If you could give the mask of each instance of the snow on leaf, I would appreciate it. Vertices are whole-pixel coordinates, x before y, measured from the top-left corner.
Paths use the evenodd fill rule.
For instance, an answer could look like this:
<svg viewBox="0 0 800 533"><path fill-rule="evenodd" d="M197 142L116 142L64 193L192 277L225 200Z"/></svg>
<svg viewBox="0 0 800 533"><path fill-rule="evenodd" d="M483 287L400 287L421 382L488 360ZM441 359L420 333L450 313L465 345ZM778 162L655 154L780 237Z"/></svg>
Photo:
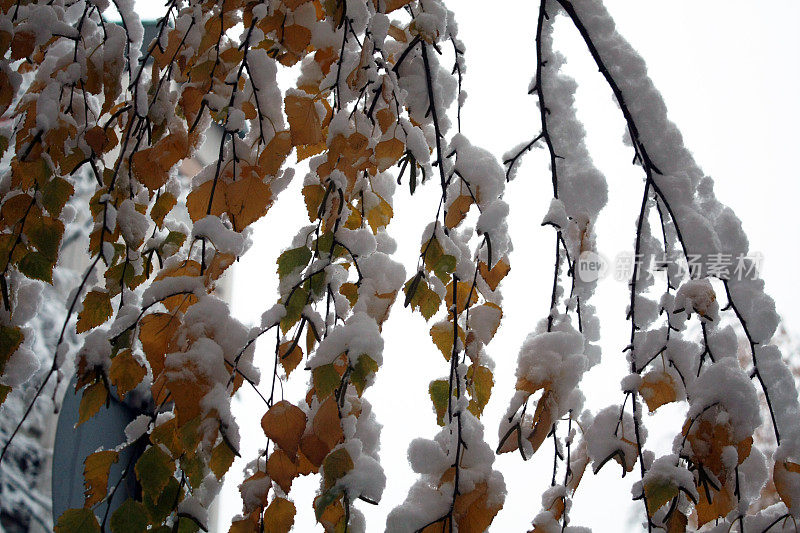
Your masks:
<svg viewBox="0 0 800 533"><path fill-rule="evenodd" d="M270 438L289 454L293 457L296 453L302 436L306 426L307 418L305 413L298 407L285 400L283 400L274 404L262 418L261 424L266 436Z"/></svg>

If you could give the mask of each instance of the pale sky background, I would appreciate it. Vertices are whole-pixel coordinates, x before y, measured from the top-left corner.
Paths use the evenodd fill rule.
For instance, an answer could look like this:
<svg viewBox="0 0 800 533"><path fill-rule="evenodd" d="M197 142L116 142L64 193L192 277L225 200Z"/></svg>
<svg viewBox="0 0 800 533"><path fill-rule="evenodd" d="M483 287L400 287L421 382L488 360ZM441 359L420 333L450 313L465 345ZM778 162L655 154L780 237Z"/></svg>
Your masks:
<svg viewBox="0 0 800 533"><path fill-rule="evenodd" d="M797 215L800 184L797 155L800 144L800 60L800 3L795 0L604 0L623 34L647 61L649 73L700 166L715 179L718 198L736 211L751 242L751 251L763 253L762 275L790 332L800 329L800 286L794 274L800 264ZM534 39L538 1L483 1L450 1L467 48L466 105L463 111L463 131L473 143L492 151L498 158L511 147L538 134L540 128L535 98L525 93L535 68ZM447 365L428 337L429 324L403 307L400 297L384 329L384 364L366 395L383 426L381 459L389 482L379 507L357 504L367 515L368 531L383 531L386 514L403 500L415 477L405 458L410 439L433 436L438 431L427 391L429 381L447 375ZM496 360L495 388L483 418L488 444L497 446L497 423L512 394L517 353L524 337L547 312L553 255L553 229L539 227L552 195L548 167L542 153L529 155L505 195L511 206L509 225L515 249L511 256L512 271L501 286L505 295L503 324L487 351ZM578 105L587 129L590 152L609 182L609 201L597 224L599 251L607 257L632 251L635 221L643 186L641 169L630 165L632 151L621 143L624 125L612 96L575 31L562 22L555 44L568 58L567 72L579 81ZM301 174L268 215L256 225L253 247L236 266L232 304L235 316L247 324L258 323L260 314L277 300L275 259L301 225L307 222L300 192ZM603 362L583 378L587 403L594 411L623 399L618 380L627 372L621 349L628 343L629 325L625 320L626 284L609 278L600 283L594 302L601 318ZM642 503L630 501L630 484L638 478L638 468L622 481L618 464L610 462L596 477L587 472L575 496L571 524L592 527L596 533L636 530L629 520ZM491 531L526 531L540 508L540 493L549 485L553 447L544 444L535 457L524 463L517 453L500 456L495 465L504 475L509 492L504 509L497 516ZM438 200L438 187L425 187L409 198L406 185L395 194L395 217L389 229L399 245L396 257L410 273L417 261L421 231ZM264 405L250 393L234 403L242 430L242 456L251 459L266 442L258 424ZM657 417L644 417L651 434L647 446L658 454L668 453L676 425L667 421L684 416L680 406L661 408ZM315 529L311 501L318 477L296 479L291 494L298 508L295 531ZM227 531L230 517L241 509L236 486L244 462L238 461L231 470L220 506L221 531ZM298 370L286 386L286 398L294 402L305 395L307 378ZM264 341L255 354L269 375L272 363L272 341Z"/></svg>
<svg viewBox="0 0 800 533"><path fill-rule="evenodd" d="M800 286L792 276L800 263L797 245L797 205L800 173L796 162L800 117L800 37L795 27L800 18L800 2L753 2L722 0L606 0L621 32L646 59L651 77L664 96L672 120L677 123L701 167L715 179L718 197L738 214L751 241L751 250L764 254L763 278L790 330L798 330ZM460 2L451 2L467 49L466 105L463 111L463 131L473 142L501 157L506 150L540 132L535 98L525 94L535 67L534 39L538 2ZM401 297L384 329L384 364L367 396L383 426L381 459L389 482L379 507L357 504L367 515L368 531L383 531L386 514L403 500L416 477L405 460L408 443L417 436L430 437L438 431L427 392L428 381L447 375L447 366L428 337L429 324L403 307ZM538 226L552 197L548 168L543 156L530 154L505 195L511 206L509 222L515 250L511 256L512 270L502 285L505 296L503 325L487 351L496 360L495 388L483 419L489 444L496 447L498 421L512 393L517 352L524 337L547 312L553 254L553 229ZM564 25L556 43L568 57L568 72L579 81L578 103L587 126L591 153L609 182L609 202L598 221L599 249L607 257L632 250L635 220L643 184L641 169L630 165L632 151L621 143L624 125L608 89L574 31ZM279 199L285 211L274 208L256 229L254 247L237 266L233 298L233 310L240 319L254 322L276 300L275 258L304 221L289 222L292 212L304 214L298 182ZM629 325L625 320L626 284L609 279L600 284L595 300L601 319L603 363L583 379L588 405L596 410L623 400L618 381L627 372L621 349L628 343ZM621 481L619 465L610 462L596 477L587 472L577 493L571 515L573 524L592 527L595 532L632 531L631 516L642 504L630 501L630 484L638 478L638 469ZM527 531L540 508L540 493L549 485L553 449L545 444L531 461L523 462L517 453L499 457L496 466L504 475L510 494L491 531ZM399 242L397 257L410 273L417 261L420 232L438 199L438 187L427 187L410 199L404 186L395 195L395 217L389 231ZM649 446L658 455L669 452L672 433L678 431L683 412L679 405L645 421L651 431ZM298 507L297 532L315 528L310 499L318 486L318 478L296 479L292 493ZM243 442L257 449L265 443L257 423L263 410L259 402L250 398L237 403L238 411L252 416L242 423ZM221 531L227 531L228 516L240 510L237 492L221 503ZM306 376L293 376L285 397L294 401L306 394ZM256 357L271 366L272 346L260 346Z"/></svg>

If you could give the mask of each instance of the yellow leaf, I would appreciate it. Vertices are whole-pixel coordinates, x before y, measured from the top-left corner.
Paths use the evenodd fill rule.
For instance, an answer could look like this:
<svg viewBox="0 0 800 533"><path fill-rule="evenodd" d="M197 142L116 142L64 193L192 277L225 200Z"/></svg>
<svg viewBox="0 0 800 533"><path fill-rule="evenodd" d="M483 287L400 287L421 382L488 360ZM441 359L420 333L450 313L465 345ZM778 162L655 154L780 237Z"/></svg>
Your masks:
<svg viewBox="0 0 800 533"><path fill-rule="evenodd" d="M449 361L453 350L453 322L448 320L443 320L434 324L430 330L430 334L434 343L439 349L446 360ZM457 330L457 334L461 341L465 344L465 334L462 328L458 325Z"/></svg>
<svg viewBox="0 0 800 533"><path fill-rule="evenodd" d="M369 210L366 214L368 222L372 229L373 233L377 233L378 229L388 225L393 215L393 210L390 204L378 195L379 201L378 205Z"/></svg>
<svg viewBox="0 0 800 533"><path fill-rule="evenodd" d="M325 194L325 188L321 185L315 184L313 185L307 185L302 188L302 193L304 197L307 210L310 221L315 221L318 217L321 204Z"/></svg>
<svg viewBox="0 0 800 533"><path fill-rule="evenodd" d="M477 303L478 299L477 290L472 289L471 284L462 282L457 284L456 296L455 300L456 304L456 310L457 314L461 313L466 309ZM453 304L453 282L450 282L446 288L445 304L450 308Z"/></svg>
<svg viewBox="0 0 800 533"><path fill-rule="evenodd" d="M793 502L792 495L797 493L797 487L800 486L800 464L789 461L776 461L774 465L773 476L775 487L781 499L788 508L792 508Z"/></svg>
<svg viewBox="0 0 800 533"><path fill-rule="evenodd" d="M375 156L378 169L381 172L385 171L398 161L405 151L405 144L397 138L392 138L387 140L379 142L375 148Z"/></svg>
<svg viewBox="0 0 800 533"><path fill-rule="evenodd" d="M471 196L462 194L454 199L447 209L445 216L445 223L446 227L451 229L457 226L465 217L471 206L473 201Z"/></svg>
<svg viewBox="0 0 800 533"><path fill-rule="evenodd" d="M303 145L313 145L324 141L320 118L317 112L315 101L308 97L304 97L293 94L290 94L285 97L285 110L290 126L291 141L294 146Z"/></svg>
<svg viewBox="0 0 800 533"><path fill-rule="evenodd" d="M653 477L644 482L644 493L646 497L648 512L651 516L660 508L675 497L678 493L679 489L674 483L667 479L657 477Z"/></svg>
<svg viewBox="0 0 800 533"><path fill-rule="evenodd" d="M296 512L295 505L290 501L284 498L276 497L270 504L264 512L263 527L263 533L288 533L294 524L294 519Z"/></svg>
<svg viewBox="0 0 800 533"><path fill-rule="evenodd" d="M112 359L108 374L111 383L116 387L118 396L122 399L142 381L146 374L146 369L133 356L131 350L127 349L120 352Z"/></svg>
<svg viewBox="0 0 800 533"><path fill-rule="evenodd" d="M265 434L268 437L289 454L294 457L297 451L300 440L305 430L307 418L305 413L299 408L287 401L283 400L274 404L262 418L261 424Z"/></svg>
<svg viewBox="0 0 800 533"><path fill-rule="evenodd" d="M77 333L81 333L94 328L104 323L109 319L113 312L108 292L93 290L85 296L83 304L83 310L79 313L76 328Z"/></svg>
<svg viewBox="0 0 800 533"><path fill-rule="evenodd" d="M281 131L276 133L266 146L259 156L258 163L265 174L275 176L278 172L286 159L291 152L292 146L291 137L289 131Z"/></svg>
<svg viewBox="0 0 800 533"><path fill-rule="evenodd" d="M709 502L706 494L706 490L698 490L700 498L695 508L697 512L698 522L698 528L707 523L722 517L723 518L734 508L736 501L732 497L724 486L718 493L710 486L711 501Z"/></svg>
<svg viewBox="0 0 800 533"><path fill-rule="evenodd" d="M91 418L105 405L108 396L108 392L103 382L99 381L84 389L79 408L79 416L78 425L79 425Z"/></svg>
<svg viewBox="0 0 800 533"><path fill-rule="evenodd" d="M109 472L112 464L117 462L119 456L118 452L111 450L95 452L86 457L84 464L85 496L85 500L84 507L90 508L104 499L107 493Z"/></svg>

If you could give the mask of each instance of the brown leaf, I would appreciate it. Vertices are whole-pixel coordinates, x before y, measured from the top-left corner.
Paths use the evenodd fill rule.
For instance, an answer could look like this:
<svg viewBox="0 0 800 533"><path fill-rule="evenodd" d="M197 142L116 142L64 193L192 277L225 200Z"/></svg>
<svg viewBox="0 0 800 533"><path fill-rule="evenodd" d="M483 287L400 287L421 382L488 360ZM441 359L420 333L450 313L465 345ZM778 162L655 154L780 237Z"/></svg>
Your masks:
<svg viewBox="0 0 800 533"><path fill-rule="evenodd" d="M386 170L396 163L405 152L405 144L397 138L392 138L387 140L379 142L375 147L375 156L378 169L381 173Z"/></svg>
<svg viewBox="0 0 800 533"><path fill-rule="evenodd" d="M291 137L289 131L281 131L276 133L272 139L267 144L259 156L258 164L266 175L276 176L278 172L288 156L291 153L292 147Z"/></svg>
<svg viewBox="0 0 800 533"><path fill-rule="evenodd" d="M287 349L294 343L291 341L283 342L279 347L279 361L285 372L288 377L292 371L296 368L303 358L303 352L299 345L295 345L294 349L289 353L287 355Z"/></svg>
<svg viewBox="0 0 800 533"><path fill-rule="evenodd" d="M139 385L146 375L146 369L134 358L130 349L127 349L120 352L112 359L108 374L111 383L115 386L120 399L124 399L128 392L129 392Z"/></svg>

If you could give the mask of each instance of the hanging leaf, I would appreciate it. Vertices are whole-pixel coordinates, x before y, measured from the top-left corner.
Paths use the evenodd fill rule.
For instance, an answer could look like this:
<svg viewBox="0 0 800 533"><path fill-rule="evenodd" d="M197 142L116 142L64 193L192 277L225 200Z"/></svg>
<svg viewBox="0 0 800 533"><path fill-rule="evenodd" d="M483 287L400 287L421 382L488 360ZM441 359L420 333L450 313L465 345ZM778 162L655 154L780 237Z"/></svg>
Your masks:
<svg viewBox="0 0 800 533"><path fill-rule="evenodd" d="M90 509L85 508L83 509L68 509L59 517L54 529L55 533L100 533L101 529L96 517Z"/></svg>
<svg viewBox="0 0 800 533"><path fill-rule="evenodd" d="M262 418L261 424L264 431L265 435L276 443L291 456L294 457L297 451L300 440L305 430L307 420L306 415L303 411L288 401L283 400L274 404Z"/></svg>
<svg viewBox="0 0 800 533"><path fill-rule="evenodd" d="M79 416L78 425L82 424L99 412L100 408L104 406L108 397L108 392L103 382L99 381L84 389L79 408Z"/></svg>
<svg viewBox="0 0 800 533"><path fill-rule="evenodd" d="M299 93L286 94L285 101L285 111L289 122L291 141L294 146L303 145L312 145L325 141L322 131L320 118L317 112L316 104L312 98L300 96Z"/></svg>
<svg viewBox="0 0 800 533"><path fill-rule="evenodd" d="M283 449L275 449L268 459L266 467L268 476L279 485L284 492L288 494L290 492L293 479L299 474L297 465Z"/></svg>
<svg viewBox="0 0 800 533"><path fill-rule="evenodd" d="M132 499L128 498L117 508L111 516L110 523L112 533L138 533L146 530L148 524L146 507L141 503Z"/></svg>
<svg viewBox="0 0 800 533"><path fill-rule="evenodd" d="M120 399L124 400L125 395L139 385L146 375L146 368L135 359L130 349L127 349L120 352L112 359L108 374L111 383L115 386Z"/></svg>
<svg viewBox="0 0 800 533"><path fill-rule="evenodd" d="M106 322L111 316L113 312L108 292L93 290L86 294L83 303L83 310L79 313L76 328L77 333L81 333L94 328Z"/></svg>
<svg viewBox="0 0 800 533"><path fill-rule="evenodd" d="M264 513L264 518L263 522L264 526L263 533L288 533L294 524L294 519L296 511L295 505L290 501L284 498L276 497L269 505Z"/></svg>
<svg viewBox="0 0 800 533"><path fill-rule="evenodd" d="M94 452L85 458L84 465L85 495L85 508L91 508L105 498L107 493L110 469L112 464L118 462L119 454L117 451L110 450Z"/></svg>
<svg viewBox="0 0 800 533"><path fill-rule="evenodd" d="M445 415L447 414L448 406L448 395L450 391L449 381L445 379L439 379L431 382L429 386L429 392L437 418L437 424L441 426L445 426Z"/></svg>

